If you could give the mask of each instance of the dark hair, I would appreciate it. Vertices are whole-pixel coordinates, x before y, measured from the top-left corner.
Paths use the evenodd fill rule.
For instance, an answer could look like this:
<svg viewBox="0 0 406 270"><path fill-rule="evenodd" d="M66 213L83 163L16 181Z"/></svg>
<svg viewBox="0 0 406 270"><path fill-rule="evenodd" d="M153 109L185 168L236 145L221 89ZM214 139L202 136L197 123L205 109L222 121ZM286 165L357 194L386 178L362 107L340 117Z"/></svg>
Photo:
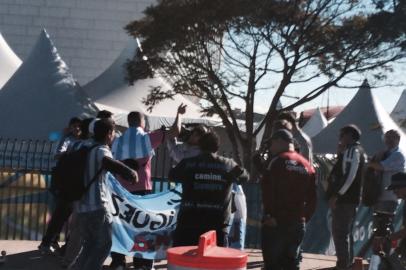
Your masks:
<svg viewBox="0 0 406 270"><path fill-rule="evenodd" d="M396 130L392 129L388 131L384 134L386 135L387 134L392 134L398 139L402 138L401 137L400 133Z"/></svg>
<svg viewBox="0 0 406 270"><path fill-rule="evenodd" d="M205 125L200 124L196 126L191 130L191 133L196 133L200 136L202 136L207 133L209 132L208 126L207 128Z"/></svg>
<svg viewBox="0 0 406 270"><path fill-rule="evenodd" d="M107 118L112 118L113 114L113 113L107 110L102 110L98 112L96 118L102 119Z"/></svg>
<svg viewBox="0 0 406 270"><path fill-rule="evenodd" d="M135 111L133 111L128 114L127 119L129 126L135 127L140 126L141 122L144 117L144 116L141 112Z"/></svg>
<svg viewBox="0 0 406 270"><path fill-rule="evenodd" d="M89 127L90 123L95 119L93 118L87 118L83 120L82 119L81 126L81 139L88 139L89 137Z"/></svg>
<svg viewBox="0 0 406 270"><path fill-rule="evenodd" d="M69 126L76 124L81 124L82 120L80 118L76 117L72 117L69 121Z"/></svg>
<svg viewBox="0 0 406 270"><path fill-rule="evenodd" d="M106 137L109 133L110 132L115 129L115 125L114 121L110 118L106 118L96 121L96 122L94 126L94 139L99 142L103 142L106 138Z"/></svg>
<svg viewBox="0 0 406 270"><path fill-rule="evenodd" d="M294 128L296 125L296 120L294 114L294 112L283 112L279 114L277 119L280 120L286 120L291 123Z"/></svg>
<svg viewBox="0 0 406 270"><path fill-rule="evenodd" d="M344 127L340 129L340 133L343 134L350 134L352 138L356 141L358 141L360 139L361 135L361 131L356 125L352 124L345 126Z"/></svg>
<svg viewBox="0 0 406 270"><path fill-rule="evenodd" d="M213 153L217 152L219 149L220 144L220 140L217 134L213 131L210 132L205 134L201 137L199 141L199 145L200 149L204 152L208 152Z"/></svg>
<svg viewBox="0 0 406 270"><path fill-rule="evenodd" d="M290 126L290 128L288 128L288 125L291 125L291 122L285 119L280 119L276 121L275 121L272 126L274 131L281 129L292 130L293 128L293 126Z"/></svg>

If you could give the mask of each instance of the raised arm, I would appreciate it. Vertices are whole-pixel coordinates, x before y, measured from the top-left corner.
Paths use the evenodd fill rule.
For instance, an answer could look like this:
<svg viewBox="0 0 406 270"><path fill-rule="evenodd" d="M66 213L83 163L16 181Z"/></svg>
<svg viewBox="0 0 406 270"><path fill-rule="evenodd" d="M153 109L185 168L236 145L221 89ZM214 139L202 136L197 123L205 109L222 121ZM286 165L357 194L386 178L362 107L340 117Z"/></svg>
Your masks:
<svg viewBox="0 0 406 270"><path fill-rule="evenodd" d="M165 140L166 139L172 139L178 136L180 132L181 128L181 121L182 123L181 115L185 114L187 105L184 105L183 103L178 107L177 112L177 114L174 122L170 130L166 132Z"/></svg>

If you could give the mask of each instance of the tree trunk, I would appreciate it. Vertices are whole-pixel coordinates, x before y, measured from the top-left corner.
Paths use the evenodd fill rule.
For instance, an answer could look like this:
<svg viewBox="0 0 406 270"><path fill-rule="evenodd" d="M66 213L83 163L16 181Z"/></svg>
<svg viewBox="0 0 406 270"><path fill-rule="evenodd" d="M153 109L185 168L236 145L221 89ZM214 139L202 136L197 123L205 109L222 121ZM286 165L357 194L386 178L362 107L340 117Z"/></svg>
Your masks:
<svg viewBox="0 0 406 270"><path fill-rule="evenodd" d="M226 132L230 141L232 145L232 156L235 161L240 165L242 164L240 152L239 145L235 135L232 128L227 128L227 125L226 127Z"/></svg>
<svg viewBox="0 0 406 270"><path fill-rule="evenodd" d="M251 172L253 168L252 162L253 148L253 140L255 140L251 137L244 140L245 141L241 144L242 146L243 164L243 165L245 169L249 172Z"/></svg>

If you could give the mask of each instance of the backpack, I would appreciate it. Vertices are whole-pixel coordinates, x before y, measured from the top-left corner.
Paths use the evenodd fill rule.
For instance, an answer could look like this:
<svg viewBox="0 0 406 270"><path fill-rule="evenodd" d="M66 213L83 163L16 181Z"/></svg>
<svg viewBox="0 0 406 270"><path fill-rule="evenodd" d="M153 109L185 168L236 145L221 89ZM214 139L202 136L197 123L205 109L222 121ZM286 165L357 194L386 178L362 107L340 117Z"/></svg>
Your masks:
<svg viewBox="0 0 406 270"><path fill-rule="evenodd" d="M87 166L89 154L91 150L100 145L93 145L92 147L84 146L77 150L63 154L57 162L55 167L52 170L52 174L50 191L56 196L66 201L71 202L78 200L85 194L90 186L97 178L101 172L100 169L88 185L85 185L85 173Z"/></svg>
<svg viewBox="0 0 406 270"><path fill-rule="evenodd" d="M371 207L377 203L380 196L381 196L382 190L381 186L383 178L382 180L383 173L375 170L371 168L367 168L364 172L363 178L362 189L362 197L361 195L362 204L368 207Z"/></svg>
<svg viewBox="0 0 406 270"><path fill-rule="evenodd" d="M325 192L325 199L328 200L335 194L337 193L339 189L343 184L344 179L343 178L343 174L341 170L342 163L342 159L343 159L342 155L339 155L336 162L333 166L333 167L331 171L327 178L327 188Z"/></svg>
<svg viewBox="0 0 406 270"><path fill-rule="evenodd" d="M362 204L368 207L371 207L376 204L383 191L382 188L383 176L383 172L372 169L367 167L363 174L362 187L362 193L361 198ZM384 154L381 160L384 160L388 158L390 153L387 150ZM376 160L376 157L373 157L373 160Z"/></svg>

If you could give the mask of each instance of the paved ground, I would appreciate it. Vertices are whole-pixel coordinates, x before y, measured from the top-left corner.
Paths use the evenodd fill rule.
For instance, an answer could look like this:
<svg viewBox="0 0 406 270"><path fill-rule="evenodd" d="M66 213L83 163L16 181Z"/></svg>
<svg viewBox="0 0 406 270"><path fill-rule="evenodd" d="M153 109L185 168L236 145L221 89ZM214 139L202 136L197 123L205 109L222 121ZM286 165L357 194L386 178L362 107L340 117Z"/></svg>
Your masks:
<svg viewBox="0 0 406 270"><path fill-rule="evenodd" d="M0 270L52 270L57 270L62 269L59 265L59 259L55 256L41 256L37 249L39 242L33 241L6 241L0 240L0 250L5 250L7 253L7 259L6 263L0 266ZM304 260L301 269L305 270L316 269L327 269L335 265L335 258L330 256L308 254L304 254ZM260 269L263 265L261 250L245 250L249 255L249 262L246 269ZM154 267L157 269L166 269L166 261L161 261ZM108 265L109 261L107 260L105 264ZM127 268L131 269L130 264Z"/></svg>

